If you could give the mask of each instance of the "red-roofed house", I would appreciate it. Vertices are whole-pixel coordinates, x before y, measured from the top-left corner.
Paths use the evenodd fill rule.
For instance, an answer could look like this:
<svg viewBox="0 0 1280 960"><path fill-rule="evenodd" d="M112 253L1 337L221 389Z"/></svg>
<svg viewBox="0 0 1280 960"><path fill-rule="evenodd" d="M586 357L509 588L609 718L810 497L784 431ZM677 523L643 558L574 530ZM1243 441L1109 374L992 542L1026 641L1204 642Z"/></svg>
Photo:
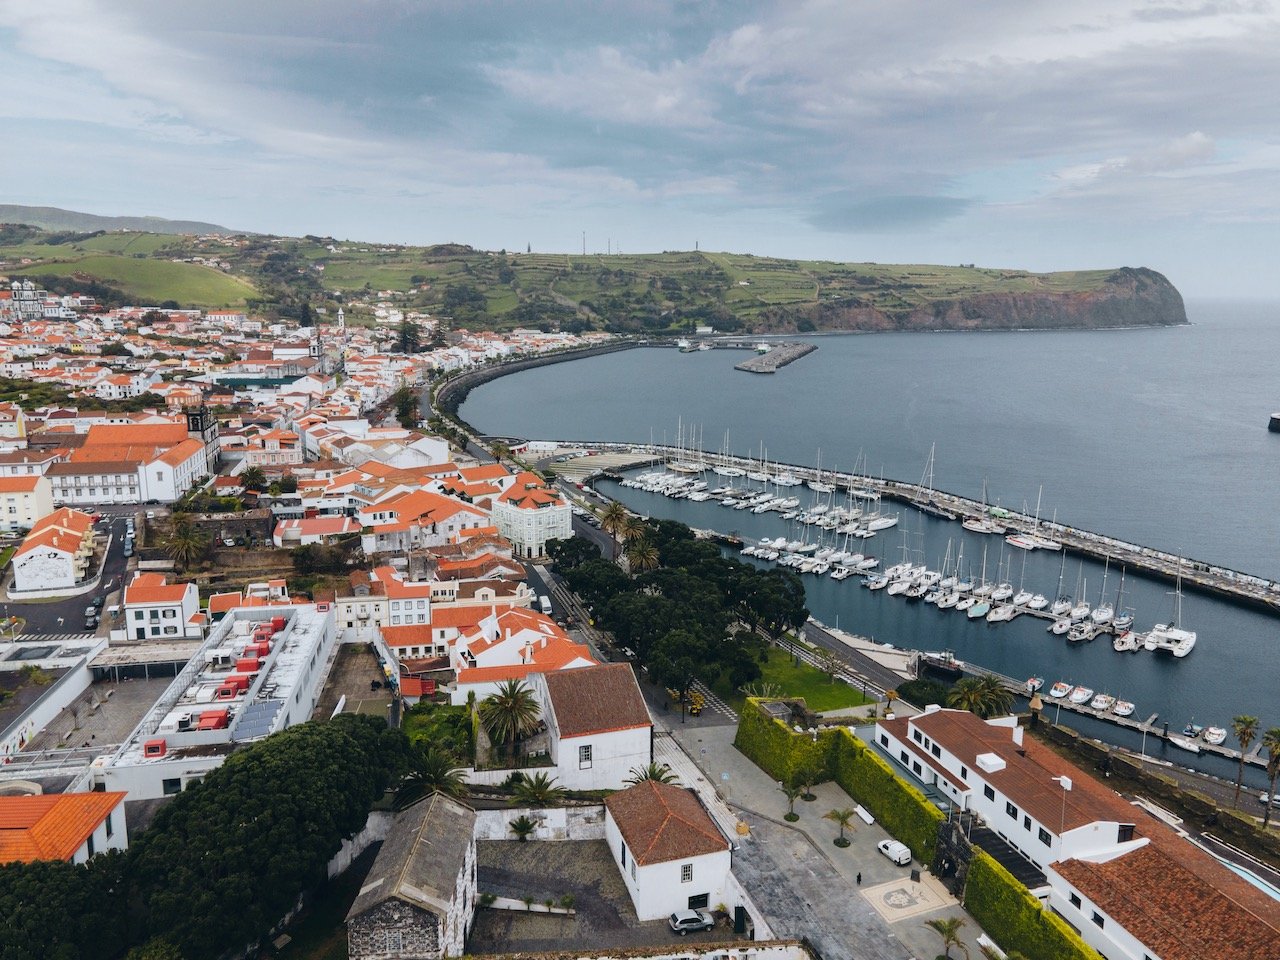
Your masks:
<svg viewBox="0 0 1280 960"><path fill-rule="evenodd" d="M462 530L489 525L489 516L482 510L461 501L420 489L398 494L360 510L357 518L368 531L362 535L362 547L367 555L385 551L400 552L417 548L442 545L449 542Z"/></svg>
<svg viewBox="0 0 1280 960"><path fill-rule="evenodd" d="M12 561L14 576L12 592L48 591L74 587L87 576L94 551L93 518L89 515L64 507L37 521L15 552Z"/></svg>
<svg viewBox="0 0 1280 960"><path fill-rule="evenodd" d="M529 558L545 555L547 541L572 537L572 514L570 505L558 492L533 473L523 472L516 476L515 481L495 500L493 508L493 520L501 535L511 542L517 556Z"/></svg>
<svg viewBox="0 0 1280 960"><path fill-rule="evenodd" d="M11 533L32 528L38 520L53 512L52 485L47 478L39 474L24 475L0 476L0 529Z"/></svg>
<svg viewBox="0 0 1280 960"><path fill-rule="evenodd" d="M96 854L109 849L125 850L128 844L123 804L125 792L97 792L25 796L0 796L0 863L58 860L81 864Z"/></svg>
<svg viewBox="0 0 1280 960"><path fill-rule="evenodd" d="M200 612L198 590L194 583L170 583L163 574L151 572L138 572L124 590L124 622L122 628L112 631L112 642L187 639L197 639L203 636L206 616Z"/></svg>
<svg viewBox="0 0 1280 960"><path fill-rule="evenodd" d="M662 919L679 910L706 908L731 901L731 846L692 789L647 780L606 797L605 837L621 873L640 920Z"/></svg>
<svg viewBox="0 0 1280 960"><path fill-rule="evenodd" d="M457 680L450 700L455 704L465 704L472 692L479 701L496 690L501 683L514 679L523 680L535 674L593 666L597 663L586 646L574 643L551 619L533 610L514 608L483 617L476 623L476 629L457 638L450 652L450 665L456 670Z"/></svg>
<svg viewBox="0 0 1280 960"><path fill-rule="evenodd" d="M273 542L277 548L289 548L314 544L329 544L333 539L347 534L359 532L360 524L351 518L343 516L323 516L280 520L273 533Z"/></svg>

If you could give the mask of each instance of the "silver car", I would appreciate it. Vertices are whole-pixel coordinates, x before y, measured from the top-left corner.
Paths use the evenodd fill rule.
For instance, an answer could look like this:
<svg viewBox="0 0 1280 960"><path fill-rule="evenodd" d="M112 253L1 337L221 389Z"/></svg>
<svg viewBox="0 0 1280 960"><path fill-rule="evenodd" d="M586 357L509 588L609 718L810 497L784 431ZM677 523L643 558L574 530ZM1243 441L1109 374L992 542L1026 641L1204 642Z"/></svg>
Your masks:
<svg viewBox="0 0 1280 960"><path fill-rule="evenodd" d="M698 931L710 929L715 926L715 919L709 910L705 909L675 911L670 915L669 924L672 930L683 936L690 931Z"/></svg>

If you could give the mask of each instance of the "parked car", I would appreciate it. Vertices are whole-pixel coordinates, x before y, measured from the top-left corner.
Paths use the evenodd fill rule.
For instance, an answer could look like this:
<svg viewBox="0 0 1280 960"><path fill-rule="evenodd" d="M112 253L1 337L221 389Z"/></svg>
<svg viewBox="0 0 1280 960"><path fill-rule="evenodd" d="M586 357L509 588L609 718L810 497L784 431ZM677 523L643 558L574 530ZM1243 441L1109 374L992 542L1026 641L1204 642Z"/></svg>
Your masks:
<svg viewBox="0 0 1280 960"><path fill-rule="evenodd" d="M715 925L715 919L709 910L705 909L675 911L670 915L669 924L672 930L683 936L690 931L698 931L712 929Z"/></svg>
<svg viewBox="0 0 1280 960"><path fill-rule="evenodd" d="M878 850L895 864L903 866L909 865L912 861L912 853L906 845L896 840L889 839L880 841L877 845Z"/></svg>
<svg viewBox="0 0 1280 960"><path fill-rule="evenodd" d="M92 632L96 631L99 622L97 616L86 617L84 628L86 632Z"/></svg>
<svg viewBox="0 0 1280 960"><path fill-rule="evenodd" d="M1280 807L1280 793L1275 794L1274 796L1270 795L1266 792L1262 792L1259 797L1259 801L1264 805L1269 804L1275 806Z"/></svg>
<svg viewBox="0 0 1280 960"><path fill-rule="evenodd" d="M99 595L92 601L94 609L101 610L105 603L105 595Z"/></svg>
<svg viewBox="0 0 1280 960"><path fill-rule="evenodd" d="M87 618L96 618L98 614L98 608L94 605L90 605L85 610L83 615Z"/></svg>

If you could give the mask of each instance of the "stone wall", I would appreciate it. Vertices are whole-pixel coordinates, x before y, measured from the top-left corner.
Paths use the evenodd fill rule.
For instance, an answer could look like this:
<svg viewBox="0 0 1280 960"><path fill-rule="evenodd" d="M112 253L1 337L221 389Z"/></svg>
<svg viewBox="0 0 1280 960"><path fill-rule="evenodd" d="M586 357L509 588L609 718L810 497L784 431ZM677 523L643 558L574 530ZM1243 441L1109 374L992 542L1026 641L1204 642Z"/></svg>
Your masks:
<svg viewBox="0 0 1280 960"><path fill-rule="evenodd" d="M521 816L527 816L539 824L529 840L605 840L604 809L602 804L588 806L549 808L517 808L477 811L476 840L516 840L516 836L509 825Z"/></svg>
<svg viewBox="0 0 1280 960"><path fill-rule="evenodd" d="M347 924L348 938L348 956L353 960L392 960L399 957L422 957L440 955L439 920L434 914L398 900L389 900L353 919ZM387 934L400 933L401 951L387 950Z"/></svg>
<svg viewBox="0 0 1280 960"><path fill-rule="evenodd" d="M385 840L394 819L394 814L388 811L371 811L365 826L355 837L344 840L339 850L330 861L327 867L327 876L331 879L344 872L358 856L366 850L371 844Z"/></svg>

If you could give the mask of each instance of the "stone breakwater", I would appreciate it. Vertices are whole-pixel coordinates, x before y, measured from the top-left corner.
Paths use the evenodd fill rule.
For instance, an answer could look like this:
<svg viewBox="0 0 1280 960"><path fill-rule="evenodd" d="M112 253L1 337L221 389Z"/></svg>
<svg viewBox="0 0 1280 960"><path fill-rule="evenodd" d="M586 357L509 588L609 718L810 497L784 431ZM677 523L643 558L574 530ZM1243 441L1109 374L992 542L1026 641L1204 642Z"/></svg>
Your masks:
<svg viewBox="0 0 1280 960"><path fill-rule="evenodd" d="M497 363L464 372L452 377L440 385L435 392L435 405L437 409L454 415L471 389L482 384L522 370L626 350L643 345L632 341L620 341L591 347L578 348Z"/></svg>

